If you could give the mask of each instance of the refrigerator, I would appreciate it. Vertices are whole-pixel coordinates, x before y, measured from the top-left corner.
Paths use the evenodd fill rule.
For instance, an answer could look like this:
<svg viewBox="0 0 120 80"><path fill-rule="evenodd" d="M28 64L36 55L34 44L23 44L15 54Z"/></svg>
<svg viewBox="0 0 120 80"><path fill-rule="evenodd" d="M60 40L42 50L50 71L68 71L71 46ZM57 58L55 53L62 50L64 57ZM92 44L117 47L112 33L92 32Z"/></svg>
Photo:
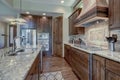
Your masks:
<svg viewBox="0 0 120 80"><path fill-rule="evenodd" d="M37 37L37 41L38 45L42 45L42 50L45 51L49 51L49 33L38 33Z"/></svg>

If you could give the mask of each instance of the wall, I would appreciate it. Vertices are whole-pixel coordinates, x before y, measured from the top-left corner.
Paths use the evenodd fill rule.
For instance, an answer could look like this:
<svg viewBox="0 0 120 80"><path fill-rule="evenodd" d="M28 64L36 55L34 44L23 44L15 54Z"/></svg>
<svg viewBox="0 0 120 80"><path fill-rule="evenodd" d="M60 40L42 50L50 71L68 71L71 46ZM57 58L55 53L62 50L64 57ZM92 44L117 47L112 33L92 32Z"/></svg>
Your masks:
<svg viewBox="0 0 120 80"><path fill-rule="evenodd" d="M108 46L108 45L107 41L105 37L108 37L109 36L108 23L109 22L103 22L101 23L97 23L93 25L86 28L85 29L85 34L86 40L88 44L93 45L99 47L107 48Z"/></svg>
<svg viewBox="0 0 120 80"><path fill-rule="evenodd" d="M1 17L12 16L16 16L16 12L14 10L7 6L1 1L0 2L0 17L3 16Z"/></svg>
<svg viewBox="0 0 120 80"><path fill-rule="evenodd" d="M2 36L1 35L2 34L7 34L7 24L3 22L0 21L0 43L0 48L7 46L7 42L6 39L7 41L6 37Z"/></svg>
<svg viewBox="0 0 120 80"><path fill-rule="evenodd" d="M1 0L2 4L3 3L8 7L12 9L13 5L13 0Z"/></svg>

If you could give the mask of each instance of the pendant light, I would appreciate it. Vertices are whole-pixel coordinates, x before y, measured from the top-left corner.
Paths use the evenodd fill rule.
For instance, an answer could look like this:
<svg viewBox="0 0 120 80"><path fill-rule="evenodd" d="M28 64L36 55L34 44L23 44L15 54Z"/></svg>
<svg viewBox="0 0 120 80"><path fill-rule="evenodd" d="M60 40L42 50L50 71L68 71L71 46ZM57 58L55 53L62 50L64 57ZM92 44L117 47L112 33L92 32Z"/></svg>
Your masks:
<svg viewBox="0 0 120 80"><path fill-rule="evenodd" d="M20 0L19 13L17 16L17 18L12 21L11 20L11 24L25 24L26 22L26 20L22 18L21 17L20 15L22 11L22 0Z"/></svg>

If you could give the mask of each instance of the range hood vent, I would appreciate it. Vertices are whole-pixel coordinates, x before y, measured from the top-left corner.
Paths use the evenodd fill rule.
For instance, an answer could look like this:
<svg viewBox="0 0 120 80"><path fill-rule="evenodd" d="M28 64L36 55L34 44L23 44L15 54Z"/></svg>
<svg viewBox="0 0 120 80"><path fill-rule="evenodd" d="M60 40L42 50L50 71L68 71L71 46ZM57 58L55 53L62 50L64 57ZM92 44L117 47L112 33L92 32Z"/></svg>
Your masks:
<svg viewBox="0 0 120 80"><path fill-rule="evenodd" d="M99 21L104 21L108 20L108 4L106 0L83 0L83 6L82 10L80 14L77 18L75 22L76 25L74 26L78 27L82 26L83 27L84 26L85 28L87 24L88 25L94 22Z"/></svg>

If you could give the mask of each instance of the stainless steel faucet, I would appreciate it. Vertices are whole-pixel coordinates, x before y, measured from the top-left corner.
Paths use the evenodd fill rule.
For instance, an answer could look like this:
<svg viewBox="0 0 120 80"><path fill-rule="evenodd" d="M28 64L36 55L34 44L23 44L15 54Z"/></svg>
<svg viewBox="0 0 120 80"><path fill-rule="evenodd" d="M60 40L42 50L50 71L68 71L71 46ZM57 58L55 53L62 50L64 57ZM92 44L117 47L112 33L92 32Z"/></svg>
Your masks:
<svg viewBox="0 0 120 80"><path fill-rule="evenodd" d="M23 37L21 36L16 36L13 40L13 52L15 52L16 48L16 43L15 42L17 38L23 39Z"/></svg>

